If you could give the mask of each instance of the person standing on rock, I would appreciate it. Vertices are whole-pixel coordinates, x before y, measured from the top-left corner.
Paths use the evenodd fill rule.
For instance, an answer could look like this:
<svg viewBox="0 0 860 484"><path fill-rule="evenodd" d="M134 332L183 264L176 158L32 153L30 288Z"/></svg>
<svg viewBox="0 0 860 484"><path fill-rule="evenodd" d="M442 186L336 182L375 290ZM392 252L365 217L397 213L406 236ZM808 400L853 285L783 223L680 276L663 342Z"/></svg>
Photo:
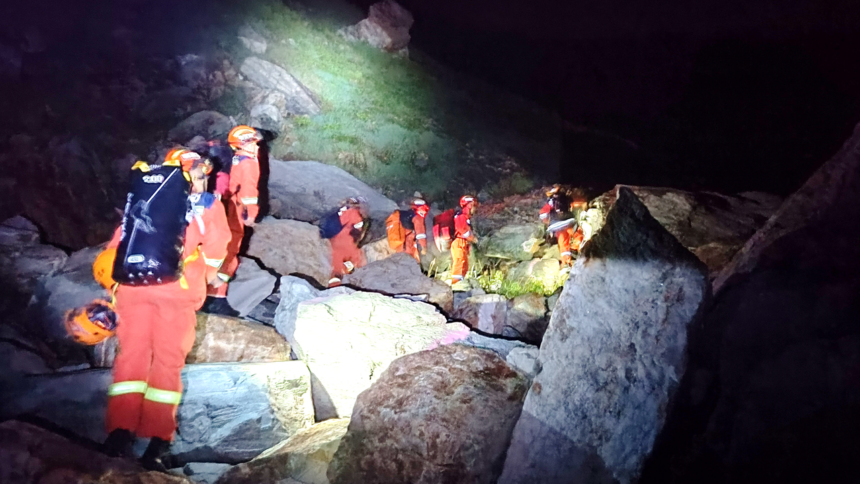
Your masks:
<svg viewBox="0 0 860 484"><path fill-rule="evenodd" d="M238 316L238 312L229 305L226 298L228 290L228 282L234 275L239 265L238 256L245 233L245 227L253 227L259 212L258 197L258 186L260 175L258 156L258 143L262 138L258 131L248 126L241 125L232 129L228 135L228 143L234 151L231 167L229 171L229 183L226 192L222 195L232 236L229 244L227 257L215 281L210 284L204 310L209 313L231 316Z"/></svg>
<svg viewBox="0 0 860 484"><path fill-rule="evenodd" d="M558 244L563 272L569 271L572 264L574 251L578 251L583 240L583 233L581 228L576 225L576 214L584 208L587 203L585 195L579 189L569 193L559 185L555 185L546 192L548 199L538 215L542 222L548 226L548 233L555 236Z"/></svg>
<svg viewBox="0 0 860 484"><path fill-rule="evenodd" d="M454 230L455 234L454 239L451 243L451 254L452 258L451 273L449 284L453 285L464 281L466 275L469 269L469 256L471 249L471 244L477 243L477 236L473 233L471 225L471 216L477 207L477 198L471 195L465 195L460 198L459 204L461 209L454 215Z"/></svg>
<svg viewBox="0 0 860 484"><path fill-rule="evenodd" d="M386 229L389 248L398 253L404 252L410 255L420 263L422 255L427 254L427 239L425 223L425 219L430 209L426 201L418 196L411 201L411 210L395 210L386 221Z"/></svg>
<svg viewBox="0 0 860 484"><path fill-rule="evenodd" d="M139 190L134 184L122 226L118 228L107 247L117 251L111 277L119 283L115 289L115 302L118 321L116 332L120 348L113 367L113 384L109 386L106 424L109 435L104 444L104 451L111 456L134 457L132 447L136 437L152 438L140 462L148 469L166 471L165 461L177 427L176 412L182 396L181 372L195 339L196 313L205 300L207 282L214 280L227 252L227 245L231 236L224 208L206 188L211 165L194 152L175 148L169 152L163 165L151 166L139 161L135 166ZM177 256L175 249L178 244L183 251ZM164 167L173 167L168 174Z"/></svg>
<svg viewBox="0 0 860 484"><path fill-rule="evenodd" d="M333 231L334 235L329 237L332 250L332 274L328 287L335 287L340 285L343 276L352 272L357 268L363 267L366 263L364 255L357 245L363 239L367 229L367 210L366 201L361 197L351 197L343 202L337 212L333 214L332 221L340 228ZM324 230L323 226L329 224L322 220L320 230Z"/></svg>

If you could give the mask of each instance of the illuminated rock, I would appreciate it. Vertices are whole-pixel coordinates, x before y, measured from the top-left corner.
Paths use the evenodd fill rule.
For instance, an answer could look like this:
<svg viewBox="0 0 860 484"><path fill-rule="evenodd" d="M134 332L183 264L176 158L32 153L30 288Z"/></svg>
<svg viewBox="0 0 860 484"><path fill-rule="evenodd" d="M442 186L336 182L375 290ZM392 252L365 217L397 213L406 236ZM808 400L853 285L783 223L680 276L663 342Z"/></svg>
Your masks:
<svg viewBox="0 0 860 484"><path fill-rule="evenodd" d="M186 143L196 136L202 136L207 140L226 137L227 133L233 128L233 123L228 117L215 111L201 111L191 115L169 131L167 136L168 140L183 144Z"/></svg>
<svg viewBox="0 0 860 484"><path fill-rule="evenodd" d="M427 302L435 305L444 311L450 313L453 309L453 293L450 286L438 280L427 277L423 274L417 261L410 255L403 253L397 253L386 259L371 263L364 267L358 269L343 278L343 284L389 295L407 294L414 295L428 295Z"/></svg>
<svg viewBox="0 0 860 484"><path fill-rule="evenodd" d="M357 24L340 30L340 34L349 41L363 41L377 48L391 52L401 51L407 47L411 38L409 32L414 20L410 12L392 0L386 0L370 5L368 17Z"/></svg>
<svg viewBox="0 0 860 484"><path fill-rule="evenodd" d="M386 237L371 243L366 244L362 247L362 251L368 264L377 261L382 260L396 253L395 251L390 248Z"/></svg>
<svg viewBox="0 0 860 484"><path fill-rule="evenodd" d="M506 320L502 335L522 339L531 343L540 344L548 324L546 298L538 294L530 293L515 297L509 302Z"/></svg>
<svg viewBox="0 0 860 484"><path fill-rule="evenodd" d="M375 293L355 292L351 294L319 298L299 303L295 321L290 325L290 311L279 312L276 318L276 325L289 342L295 354L308 365L314 379L313 392L317 420L350 415L357 396L374 382L393 360L401 356L423 350L448 338L450 334L457 333L460 339L469 330L461 324L446 324L446 318L431 305L404 299L397 299Z"/></svg>
<svg viewBox="0 0 860 484"><path fill-rule="evenodd" d="M187 363L255 362L267 362L288 361L290 354L289 344L273 328L260 324L224 316L198 313L195 343L186 360Z"/></svg>
<svg viewBox="0 0 860 484"><path fill-rule="evenodd" d="M277 280L276 276L261 268L255 260L243 257L239 257L240 264L233 278L230 282L227 299L231 306L243 316L247 315L251 310L272 294Z"/></svg>
<svg viewBox="0 0 860 484"><path fill-rule="evenodd" d="M250 25L244 25L239 30L238 37L241 43L249 50L255 54L264 54L267 49L267 42L265 38L256 31Z"/></svg>
<svg viewBox="0 0 860 484"><path fill-rule="evenodd" d="M500 484L522 483L617 482L624 484L635 482L662 426L669 406L685 371L688 327L697 320L709 288L706 268L651 216L643 204L628 190L623 188L601 231L586 245L554 309L550 324L541 344L539 361L541 368L529 392L508 453Z"/></svg>
<svg viewBox="0 0 860 484"><path fill-rule="evenodd" d="M299 115L314 115L320 113L320 107L312 92L283 68L270 62L252 56L245 59L240 68L240 72L250 81L262 88L275 90L284 94L286 102L285 108L290 114Z"/></svg>
<svg viewBox="0 0 860 484"><path fill-rule="evenodd" d="M250 240L247 254L259 260L265 267L283 275L300 274L313 278L321 284L326 284L331 275L331 249L329 243L320 238L317 226L294 220L282 220L266 217L254 227L254 233Z"/></svg>
<svg viewBox="0 0 860 484"><path fill-rule="evenodd" d="M501 334L506 324L508 301L504 296L496 294L483 294L470 297L463 301L452 314L453 318L465 321L473 328L489 334Z"/></svg>
<svg viewBox="0 0 860 484"><path fill-rule="evenodd" d="M330 484L325 472L347 429L349 418L326 420L301 431L289 439L267 450L249 462L237 465L224 474L218 482L220 484L250 484L284 482L298 482L302 484Z"/></svg>
<svg viewBox="0 0 860 484"><path fill-rule="evenodd" d="M540 224L509 225L502 227L486 238L481 240L479 247L484 256L489 257L525 261L530 261L543 243L544 227Z"/></svg>
<svg viewBox="0 0 860 484"><path fill-rule="evenodd" d="M356 402L348 430L335 454L327 474L332 484L362 483L367 484L408 484L493 483L500 473L505 453L528 386L528 379L492 352L458 345L451 345L402 357L392 362L382 375Z"/></svg>

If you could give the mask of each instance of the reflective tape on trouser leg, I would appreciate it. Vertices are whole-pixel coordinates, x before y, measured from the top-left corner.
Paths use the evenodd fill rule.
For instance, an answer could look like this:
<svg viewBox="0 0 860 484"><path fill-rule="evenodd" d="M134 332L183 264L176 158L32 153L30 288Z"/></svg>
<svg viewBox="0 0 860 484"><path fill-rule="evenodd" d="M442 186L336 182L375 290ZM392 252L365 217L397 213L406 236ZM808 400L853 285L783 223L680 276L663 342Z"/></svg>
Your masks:
<svg viewBox="0 0 860 484"><path fill-rule="evenodd" d="M108 396L112 397L132 393L146 393L148 386L146 381L124 381L111 384L108 388Z"/></svg>
<svg viewBox="0 0 860 484"><path fill-rule="evenodd" d="M181 392L163 390L150 387L145 391L144 399L158 403L177 405L181 402Z"/></svg>

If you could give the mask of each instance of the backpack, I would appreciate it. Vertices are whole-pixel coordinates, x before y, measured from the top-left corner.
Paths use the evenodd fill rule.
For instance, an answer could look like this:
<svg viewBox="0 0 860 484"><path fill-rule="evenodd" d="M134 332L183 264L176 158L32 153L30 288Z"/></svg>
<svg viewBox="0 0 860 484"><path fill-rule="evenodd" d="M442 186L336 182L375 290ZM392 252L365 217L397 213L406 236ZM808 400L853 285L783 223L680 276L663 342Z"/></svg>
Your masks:
<svg viewBox="0 0 860 484"><path fill-rule="evenodd" d="M178 280L183 274L183 247L188 220L190 183L179 164L150 165L139 160L132 168L130 179L131 188L128 194L122 222L121 236L113 269L113 279L119 283L133 286L166 284Z"/></svg>
<svg viewBox="0 0 860 484"><path fill-rule="evenodd" d="M455 209L450 209L433 218L433 233L434 241L438 250L442 252L449 250L452 241L456 235L455 225L454 221L455 217Z"/></svg>
<svg viewBox="0 0 860 484"><path fill-rule="evenodd" d="M396 250L402 248L405 241L406 233L409 230L414 231L413 214L412 210L395 210L386 220L385 224L387 233L387 238L389 246L392 250Z"/></svg>
<svg viewBox="0 0 860 484"><path fill-rule="evenodd" d="M329 213L319 220L319 232L321 237L325 239L330 239L336 236L343 228L343 226L340 221L339 210Z"/></svg>

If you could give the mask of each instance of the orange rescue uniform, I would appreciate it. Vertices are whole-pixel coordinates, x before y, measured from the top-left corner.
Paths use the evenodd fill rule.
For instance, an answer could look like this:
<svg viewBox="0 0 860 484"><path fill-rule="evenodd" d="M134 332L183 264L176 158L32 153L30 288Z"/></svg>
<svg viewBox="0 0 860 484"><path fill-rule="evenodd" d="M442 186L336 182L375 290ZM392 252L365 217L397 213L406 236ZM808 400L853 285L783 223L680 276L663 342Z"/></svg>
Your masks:
<svg viewBox="0 0 860 484"><path fill-rule="evenodd" d="M572 264L572 251L578 251L583 240L583 234L582 229L578 227L575 231L572 226L555 233L563 266ZM549 224L553 208L551 204L547 203L542 208L540 212L540 218L545 224Z"/></svg>
<svg viewBox="0 0 860 484"><path fill-rule="evenodd" d="M217 288L209 286L208 295L216 297L226 297L228 288L227 282L233 277L239 265L238 256L244 236L246 220L255 220L259 213L258 196L258 186L260 174L260 169L258 159L254 154L243 150L237 150L233 159L229 180L229 188L223 196L230 231L232 235L227 250L227 256L221 269L217 276L225 282Z"/></svg>
<svg viewBox="0 0 860 484"><path fill-rule="evenodd" d="M113 383L110 387L106 423L108 432L118 429L126 429L141 437L156 437L172 442L176 426L176 410L181 399L182 384L180 374L195 338L196 312L202 305L206 296L206 282L214 277L226 255L230 233L223 205L209 195L203 204L195 203L195 216L186 229L184 248L185 262L183 277L180 281L156 286L139 286L119 285L116 294L116 311L120 319L116 331L120 347L113 369ZM120 242L121 228L118 228L107 248L117 248Z"/></svg>
<svg viewBox="0 0 860 484"><path fill-rule="evenodd" d="M460 212L456 213L454 218L455 238L452 242L451 247L452 262L451 273L451 284L463 281L468 271L468 262L471 246L477 239L472 232L469 212L471 209L471 205L467 205Z"/></svg>
<svg viewBox="0 0 860 484"><path fill-rule="evenodd" d="M425 221L425 217L418 214L413 211L412 224L415 230L410 230L405 227L401 226L404 234L402 244L392 243L390 236L389 239L389 246L397 253L404 252L410 255L420 263L420 252L426 253L427 247L427 241ZM399 211L395 211L393 215L395 214L399 215ZM419 244L422 249L421 251L418 250Z"/></svg>
<svg viewBox="0 0 860 484"><path fill-rule="evenodd" d="M332 276L329 282L329 286L339 285L344 274L349 273L356 268L363 267L366 263L363 253L357 246L357 242L353 236L353 231L361 232L364 225L364 220L359 209L355 207L344 207L339 210L339 218L342 228L339 233L330 239L332 250Z"/></svg>

